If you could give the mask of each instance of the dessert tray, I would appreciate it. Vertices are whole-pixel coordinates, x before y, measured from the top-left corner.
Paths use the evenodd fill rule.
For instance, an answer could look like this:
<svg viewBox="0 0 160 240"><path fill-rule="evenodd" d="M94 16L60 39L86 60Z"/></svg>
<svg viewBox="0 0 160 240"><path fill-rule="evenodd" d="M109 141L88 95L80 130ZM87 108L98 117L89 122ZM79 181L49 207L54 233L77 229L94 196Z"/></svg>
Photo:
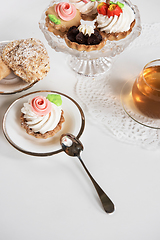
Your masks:
<svg viewBox="0 0 160 240"><path fill-rule="evenodd" d="M15 93L21 92L30 88L39 81L35 81L31 83L28 83L24 81L13 73L14 72L10 72L12 73L5 78L3 78L0 82L0 95L14 94ZM4 42L0 42L0 55L2 52L2 50L5 45L9 43L9 41L2 41Z"/></svg>
<svg viewBox="0 0 160 240"><path fill-rule="evenodd" d="M76 72L85 76L98 76L105 73L109 70L112 65L112 61L114 57L124 51L125 48L135 39L140 35L141 29L141 24L139 11L136 5L134 5L129 1L131 0L123 0L121 2L129 5L133 10L135 14L135 18L136 22L134 27L133 28L131 33L125 38L118 41L107 41L106 44L101 50L88 52L84 51L79 51L68 47L65 42L64 39L59 37L55 35L51 32L49 32L45 24L45 13L48 8L49 7L53 5L56 1L52 1L47 7L44 11L39 22L39 26L43 33L48 43L54 50L58 52L62 52L68 55L68 62L71 68ZM90 22L88 23L94 25L94 21ZM83 20L81 20L81 23L83 23Z"/></svg>
<svg viewBox="0 0 160 240"><path fill-rule="evenodd" d="M82 134L84 129L85 123L85 119L84 114L81 108L77 102L68 96L62 93L51 91L43 90L45 91L37 91L26 94L14 101L7 110L4 116L3 121L3 132L6 138L11 145L21 152L29 155L36 156L50 156L61 152L62 150L60 143L60 136L65 133L73 133L78 139ZM21 126L20 121L21 109L24 102L28 101L29 98L32 98L38 95L45 96L49 94L54 94L52 93L61 95L62 101L62 108L64 111L65 123L64 121L63 127L55 136L47 139L38 139L32 136L28 135L25 131Z"/></svg>

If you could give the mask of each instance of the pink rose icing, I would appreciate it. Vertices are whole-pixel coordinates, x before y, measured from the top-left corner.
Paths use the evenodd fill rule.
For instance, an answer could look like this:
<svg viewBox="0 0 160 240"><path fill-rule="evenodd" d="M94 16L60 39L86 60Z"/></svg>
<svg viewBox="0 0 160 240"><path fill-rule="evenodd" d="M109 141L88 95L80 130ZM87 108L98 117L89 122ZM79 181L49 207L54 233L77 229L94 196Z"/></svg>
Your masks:
<svg viewBox="0 0 160 240"><path fill-rule="evenodd" d="M55 7L55 10L61 19L65 21L69 21L73 19L76 15L76 7L73 5L69 3L65 2L60 2L62 3L58 3Z"/></svg>
<svg viewBox="0 0 160 240"><path fill-rule="evenodd" d="M44 97L42 96L36 96L38 97L34 97L31 101L31 105L33 112L40 116L43 116L51 112L52 105L50 101Z"/></svg>

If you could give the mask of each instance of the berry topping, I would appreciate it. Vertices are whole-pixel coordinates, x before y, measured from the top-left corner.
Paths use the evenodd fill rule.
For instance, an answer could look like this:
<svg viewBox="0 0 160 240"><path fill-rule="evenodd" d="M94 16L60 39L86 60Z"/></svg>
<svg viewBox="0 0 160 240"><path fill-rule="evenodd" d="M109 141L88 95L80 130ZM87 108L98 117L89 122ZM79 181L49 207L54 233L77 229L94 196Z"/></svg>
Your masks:
<svg viewBox="0 0 160 240"><path fill-rule="evenodd" d="M93 33L89 36L88 34L84 34L84 33L79 31L77 27L74 26L70 28L67 34L68 39L73 42L77 42L78 44L91 45L97 45L102 41L102 37L99 32L98 30L94 29L94 33Z"/></svg>
<svg viewBox="0 0 160 240"><path fill-rule="evenodd" d="M76 36L76 42L80 44L87 44L87 37L81 32L79 32Z"/></svg>
<svg viewBox="0 0 160 240"><path fill-rule="evenodd" d="M110 17L115 15L119 16L120 14L121 12L122 14L122 9L116 4L113 4L109 5L107 12L107 16Z"/></svg>
<svg viewBox="0 0 160 240"><path fill-rule="evenodd" d="M107 15L110 19L110 17L115 15L117 16L121 15L119 14L122 13L122 9L124 6L125 5L119 2L113 3L115 2L111 2L108 4L104 2L103 2L99 4L97 8L98 13L103 15Z"/></svg>
<svg viewBox="0 0 160 240"><path fill-rule="evenodd" d="M107 15L107 12L109 5L104 2L103 2L99 4L97 8L98 13L103 15Z"/></svg>

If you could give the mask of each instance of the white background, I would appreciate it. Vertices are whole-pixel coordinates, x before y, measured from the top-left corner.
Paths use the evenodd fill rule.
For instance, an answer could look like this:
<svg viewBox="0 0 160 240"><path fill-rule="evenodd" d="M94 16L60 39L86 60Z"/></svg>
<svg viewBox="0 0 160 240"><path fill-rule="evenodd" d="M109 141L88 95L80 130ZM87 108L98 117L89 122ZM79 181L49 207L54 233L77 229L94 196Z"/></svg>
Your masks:
<svg viewBox="0 0 160 240"><path fill-rule="evenodd" d="M55 90L69 95L76 100L78 100L74 91L74 87L77 80L75 74L69 69L64 53L57 53L49 47L43 35L38 26L38 22L43 11L50 1L34 0L23 1L19 0L1 0L0 15L0 41L33 37L38 38L44 43L50 56L51 70L46 78L24 93L6 96L0 96L0 239L5 240L93 240L101 239L116 240L159 240L160 236L160 229L159 225L160 217L160 150L150 151L141 148L135 145L124 144L104 133L100 126L91 123L86 112L86 127L81 139L85 149L82 154L83 159L94 177L114 202L116 206L116 211L111 215L107 215L103 210L96 193L90 181L79 163L77 158L72 158L68 156L63 152L55 156L42 158L29 156L19 152L8 143L2 133L2 118L7 108L15 99L24 94L36 90ZM159 13L160 5L158 0L149 1L139 0L134 0L140 11L142 23L152 23L160 21ZM117 57L125 65L130 64L129 59L133 60L131 54L126 63L125 58ZM137 59L139 58L137 51Z"/></svg>

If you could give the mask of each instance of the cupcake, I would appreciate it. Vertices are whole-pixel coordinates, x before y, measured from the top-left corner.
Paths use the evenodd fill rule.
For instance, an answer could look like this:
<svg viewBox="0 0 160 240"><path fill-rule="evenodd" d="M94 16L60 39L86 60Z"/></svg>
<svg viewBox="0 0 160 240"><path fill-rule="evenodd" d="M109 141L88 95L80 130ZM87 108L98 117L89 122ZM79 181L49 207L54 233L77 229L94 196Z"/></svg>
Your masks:
<svg viewBox="0 0 160 240"><path fill-rule="evenodd" d="M100 0L70 0L70 2L74 4L76 8L80 11L82 19L84 20L91 21L95 19L97 15L97 10L98 4L102 1Z"/></svg>
<svg viewBox="0 0 160 240"><path fill-rule="evenodd" d="M105 45L106 41L106 39L102 37L99 31L91 26L84 24L85 25L81 25L78 27L74 26L70 28L64 39L65 39L66 44L71 48L75 49L79 51L87 51L87 52L95 50L99 50Z"/></svg>
<svg viewBox="0 0 160 240"><path fill-rule="evenodd" d="M62 3L55 4L47 9L46 14L46 26L50 32L52 32L56 35L60 35L58 36L63 37L66 32L68 31L71 26L76 26L80 25L81 15L80 13L73 4L65 2L60 2Z"/></svg>
<svg viewBox="0 0 160 240"><path fill-rule="evenodd" d="M114 3L115 2L110 2L109 4L102 2L97 6L98 15L96 19L96 23L95 23L98 30L100 30L107 39L111 41L114 40L119 40L125 38L132 30L135 24L135 15L133 11L130 7L129 5L118 2Z"/></svg>
<svg viewBox="0 0 160 240"><path fill-rule="evenodd" d="M50 65L48 53L47 53L46 49L41 41L37 39L31 38L28 39L16 40L15 40L8 43L4 48L2 54L2 59L3 61L7 66L9 68L14 72L14 74L18 76L26 82L32 83L33 82L41 80L46 76L50 69Z"/></svg>
<svg viewBox="0 0 160 240"><path fill-rule="evenodd" d="M47 97L41 96L37 96L31 99L28 99L28 102L24 103L22 108L21 111L21 118L20 116L21 124L22 128L24 128L28 134L33 136L37 138L45 139L54 136L57 132L61 130L63 122L65 121L64 117L64 113L61 107L62 103L62 100L60 95L54 94L48 94L48 96Z"/></svg>

